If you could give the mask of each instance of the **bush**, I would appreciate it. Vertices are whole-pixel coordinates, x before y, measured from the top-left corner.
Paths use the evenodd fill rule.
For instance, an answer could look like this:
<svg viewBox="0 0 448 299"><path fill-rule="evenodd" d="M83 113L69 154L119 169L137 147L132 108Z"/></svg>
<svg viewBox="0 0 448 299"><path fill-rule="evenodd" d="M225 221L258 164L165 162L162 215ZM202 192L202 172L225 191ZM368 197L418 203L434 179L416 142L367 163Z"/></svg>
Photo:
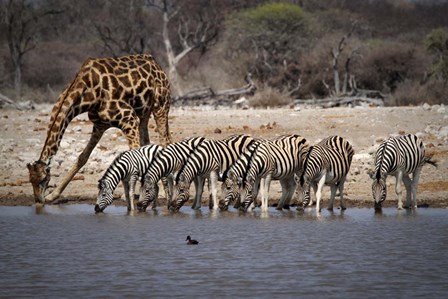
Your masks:
<svg viewBox="0 0 448 299"><path fill-rule="evenodd" d="M426 65L428 64L427 59L424 55L422 49L410 44L395 42L376 42L375 44L371 44L371 48L364 56L363 62L360 69L356 70L358 87L366 89L370 89L379 90L386 93L394 92L398 86L406 80L410 80L418 82L423 79L425 73Z"/></svg>
<svg viewBox="0 0 448 299"><path fill-rule="evenodd" d="M386 103L386 105L391 106L417 105L427 103L432 105L437 104L448 104L448 84L445 83L439 80L431 80L425 84L419 84L418 82L407 80L402 83L398 85L396 90L393 94L391 98Z"/></svg>
<svg viewBox="0 0 448 299"><path fill-rule="evenodd" d="M262 84L253 97L249 98L249 102L250 106L257 108L280 107L292 104L292 100L287 94L269 86L266 84Z"/></svg>

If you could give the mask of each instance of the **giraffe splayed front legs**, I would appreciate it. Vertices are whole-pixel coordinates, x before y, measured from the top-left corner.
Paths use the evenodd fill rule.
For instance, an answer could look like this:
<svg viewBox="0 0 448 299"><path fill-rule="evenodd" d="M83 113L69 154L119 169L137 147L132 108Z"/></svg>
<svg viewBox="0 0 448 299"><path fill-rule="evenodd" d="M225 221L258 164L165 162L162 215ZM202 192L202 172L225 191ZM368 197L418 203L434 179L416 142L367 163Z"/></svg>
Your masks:
<svg viewBox="0 0 448 299"><path fill-rule="evenodd" d="M47 137L39 159L33 163L27 165L29 171L35 199L38 204L57 199L75 175L89 159L91 153L107 129L112 127L119 128L127 138L130 148L136 148L149 143L148 122L151 114L153 115L157 126L160 143L164 146L171 142L168 121L168 116L171 98L168 79L166 75L151 55L133 55L117 58L110 58L88 59L83 65L72 83L64 91L53 108L47 133ZM51 177L50 173L51 159L57 153L60 142L67 126L73 118L87 111L93 124L93 130L89 142L59 186L49 195L44 199L45 192Z"/></svg>

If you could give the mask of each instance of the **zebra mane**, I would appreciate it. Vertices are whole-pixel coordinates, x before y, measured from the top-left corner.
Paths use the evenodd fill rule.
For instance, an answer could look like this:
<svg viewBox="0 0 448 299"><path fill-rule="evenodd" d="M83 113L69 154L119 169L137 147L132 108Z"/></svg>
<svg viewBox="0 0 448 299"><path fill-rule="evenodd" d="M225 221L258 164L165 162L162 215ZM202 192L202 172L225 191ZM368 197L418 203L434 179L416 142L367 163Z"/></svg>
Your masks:
<svg viewBox="0 0 448 299"><path fill-rule="evenodd" d="M192 146L188 154L187 162L186 160L182 165L178 172L177 172L175 180L176 184L179 182L180 174L182 173L191 157L195 152L196 150L202 143L205 139L201 139L196 146Z"/></svg>
<svg viewBox="0 0 448 299"><path fill-rule="evenodd" d="M254 156L256 151L258 148L262 143L258 141L254 140L253 141L254 145L254 149L252 150L248 156L247 167L246 166L245 171L243 174L242 181L244 185L247 180L248 172L248 171L252 162Z"/></svg>
<svg viewBox="0 0 448 299"><path fill-rule="evenodd" d="M384 146L381 151L380 155L380 163L379 163L377 171L375 177L377 181L379 181L381 177L381 169L383 164L384 158L384 156L385 150L388 144L388 142L390 139L390 138L384 142Z"/></svg>
<svg viewBox="0 0 448 299"><path fill-rule="evenodd" d="M250 158L249 157L252 153L249 148L256 142L258 142L257 140L253 139L248 143L248 144L246 148L241 155L243 156L240 158L246 157ZM219 179L219 180L224 182L228 177L228 175L231 169L235 167L235 166L238 162L238 160L231 165L231 166L225 170Z"/></svg>
<svg viewBox="0 0 448 299"><path fill-rule="evenodd" d="M304 182L304 176L306 172L306 170L308 163L309 157L314 147L315 146L310 146L308 150L308 152L305 158L303 165L303 171L300 177L300 185L303 186Z"/></svg>
<svg viewBox="0 0 448 299"><path fill-rule="evenodd" d="M127 152L125 151L120 153L119 153L115 158L106 171L102 177L99 181L99 183L100 183L104 182L108 177L109 179L109 174L112 172L113 166L117 164L120 159L121 161L122 156Z"/></svg>

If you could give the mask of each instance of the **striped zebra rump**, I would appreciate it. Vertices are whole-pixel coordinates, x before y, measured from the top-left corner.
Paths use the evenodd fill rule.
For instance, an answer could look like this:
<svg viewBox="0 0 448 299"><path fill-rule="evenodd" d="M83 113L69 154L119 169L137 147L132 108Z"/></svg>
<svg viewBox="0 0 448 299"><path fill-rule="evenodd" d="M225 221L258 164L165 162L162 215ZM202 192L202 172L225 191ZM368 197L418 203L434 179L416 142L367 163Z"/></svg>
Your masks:
<svg viewBox="0 0 448 299"><path fill-rule="evenodd" d="M139 200L137 203L137 208L141 211L146 211L146 210L150 203L154 203L158 197L159 191L159 187L158 182L162 179L166 177L168 186L166 192L168 207L172 198L173 178L185 164L189 157L199 145L207 139L203 137L192 137L169 145L159 153L142 178L142 185Z"/></svg>
<svg viewBox="0 0 448 299"><path fill-rule="evenodd" d="M122 153L117 156L108 168L103 176L99 181L98 187L99 191L95 208L95 212L101 212L109 205L113 202L113 193L120 181L122 181L125 189L125 196L128 203L128 210L133 210L134 208L133 203L136 183L140 177L142 177L157 155L163 148L162 146L154 144L150 144L137 149L129 150Z"/></svg>
<svg viewBox="0 0 448 299"><path fill-rule="evenodd" d="M213 206L214 210L218 208L216 185L219 178L219 173L225 173L238 158L253 139L250 135L234 135L222 140L208 140L197 147L177 176L173 193L175 199L172 203L172 209L177 210L189 199L189 191L192 180L196 177L203 179L209 178L210 185L212 190ZM197 196L194 202L192 208L200 208L201 204L201 198Z"/></svg>
<svg viewBox="0 0 448 299"><path fill-rule="evenodd" d="M258 192L261 179L266 178L262 199L262 208L267 209L268 190L271 180L280 180L282 185L282 197L279 202L282 207L285 200L289 201L293 193L290 189L295 189L294 174L301 171L303 165L303 161L309 145L306 139L298 135L286 135L260 144L255 150L253 158L247 166L248 169L246 178L242 183L241 197L242 205L242 209L245 210L254 202Z"/></svg>
<svg viewBox="0 0 448 299"><path fill-rule="evenodd" d="M409 206L412 198L416 207L416 190L422 166L426 163L435 164L429 157L426 157L424 144L416 135L410 134L391 137L381 143L377 150L375 157L375 168L371 176L373 180L372 187L372 193L375 203L375 208L380 209L383 201L386 199L387 193L386 179L388 175L392 175L396 176L396 192L398 196L398 208L402 209L401 192L401 179L405 183L406 189L406 197L407 205ZM413 180L410 179L409 174L413 174Z"/></svg>
<svg viewBox="0 0 448 299"><path fill-rule="evenodd" d="M320 198L323 185L329 185L332 192L330 200L329 209L333 209L333 204L335 193L335 188L338 187L340 192L342 209L346 209L343 200L343 188L346 177L349 171L354 154L354 151L350 143L344 138L337 136L331 136L324 139L317 144L310 147L305 160L303 172L300 178L300 185L302 189L303 197L303 204L301 209L307 207L311 200L310 191L311 186L316 189L317 204L316 209L320 211Z"/></svg>
<svg viewBox="0 0 448 299"><path fill-rule="evenodd" d="M415 135L407 134L409 135L391 137L381 143L376 153L375 160L375 178L381 178L400 170L407 174L414 172L417 168L422 166L425 161L425 148L422 141Z"/></svg>

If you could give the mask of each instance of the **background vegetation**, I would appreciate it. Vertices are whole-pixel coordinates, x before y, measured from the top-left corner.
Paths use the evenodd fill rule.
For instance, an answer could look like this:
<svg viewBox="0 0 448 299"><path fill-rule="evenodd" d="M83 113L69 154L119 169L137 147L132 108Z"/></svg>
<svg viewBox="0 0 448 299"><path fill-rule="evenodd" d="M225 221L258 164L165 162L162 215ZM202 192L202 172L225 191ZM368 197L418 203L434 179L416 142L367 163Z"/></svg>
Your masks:
<svg viewBox="0 0 448 299"><path fill-rule="evenodd" d="M374 90L386 96L386 103L390 105L415 105L423 103L448 103L448 1L361 0L319 0L275 1L199 0L179 1L157 0L77 0L0 0L0 93L13 99L54 102L65 85L71 82L83 61L88 57L117 56L144 52L153 54L171 77L174 95L181 95L189 91L209 86L216 90L239 87L245 84L244 78L249 71L259 88L255 97L262 106L282 105L293 99L321 98L353 94L361 90Z"/></svg>

